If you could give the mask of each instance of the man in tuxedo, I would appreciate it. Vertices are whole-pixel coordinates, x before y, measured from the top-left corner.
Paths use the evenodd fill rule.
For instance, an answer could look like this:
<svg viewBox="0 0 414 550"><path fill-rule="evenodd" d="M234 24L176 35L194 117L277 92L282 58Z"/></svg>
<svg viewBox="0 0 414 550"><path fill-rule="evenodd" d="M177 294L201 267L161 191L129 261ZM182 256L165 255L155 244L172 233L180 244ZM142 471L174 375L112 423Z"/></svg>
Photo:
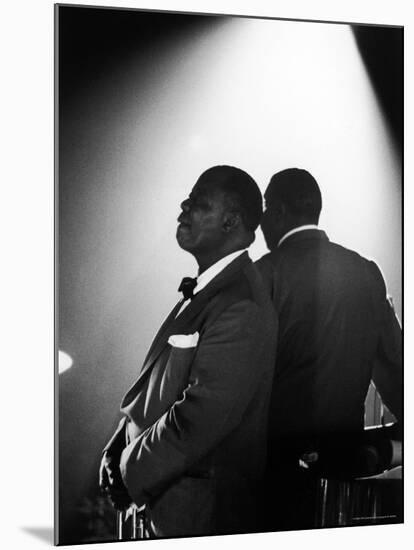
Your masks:
<svg viewBox="0 0 414 550"><path fill-rule="evenodd" d="M308 470L318 471L344 468L350 476L357 471L356 449L364 440L364 405L370 381L373 380L384 402L399 421L402 416L402 356L400 327L387 297L383 278L376 264L331 241L318 226L322 200L318 184L308 171L292 168L273 175L265 194L265 209L261 225L269 252L257 263L266 283L279 319L278 345L270 410L269 433L269 480L273 481L279 509L269 508L271 526L276 524L282 529L313 527L315 498L313 479ZM382 454L382 460L388 463L391 457L384 458L385 450Z"/></svg>
<svg viewBox="0 0 414 550"><path fill-rule="evenodd" d="M216 166L203 173L182 206L176 237L180 247L193 255L199 265L197 280L185 278L180 287L185 295L172 311L156 335L137 379L123 399L121 406L123 417L115 433L104 450L100 473L101 488L107 492L116 508L124 510L132 501L139 507L145 506L152 534L156 537L185 536L248 532L257 529L256 507L260 482L265 467L267 415L274 366L276 321L273 308L258 271L250 259L246 250L254 240L262 213L262 196L254 180L242 170L228 166Z"/></svg>

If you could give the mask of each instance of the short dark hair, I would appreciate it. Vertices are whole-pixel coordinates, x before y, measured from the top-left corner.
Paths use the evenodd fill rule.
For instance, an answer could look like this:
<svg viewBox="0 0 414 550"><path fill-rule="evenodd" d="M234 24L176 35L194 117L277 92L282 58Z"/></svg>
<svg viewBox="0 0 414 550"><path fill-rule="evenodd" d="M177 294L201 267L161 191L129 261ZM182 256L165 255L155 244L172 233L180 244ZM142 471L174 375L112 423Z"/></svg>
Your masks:
<svg viewBox="0 0 414 550"><path fill-rule="evenodd" d="M295 168L289 168L274 174L271 179L265 194L266 200L269 204L276 200L282 202L294 216L312 222L318 222L322 206L322 199L320 189L314 177L306 170Z"/></svg>
<svg viewBox="0 0 414 550"><path fill-rule="evenodd" d="M239 212L244 226L249 231L254 232L259 225L263 211L263 201L261 192L257 184L249 174L238 168L226 165L219 165L210 168L204 172L199 179L210 179L228 198L232 207Z"/></svg>

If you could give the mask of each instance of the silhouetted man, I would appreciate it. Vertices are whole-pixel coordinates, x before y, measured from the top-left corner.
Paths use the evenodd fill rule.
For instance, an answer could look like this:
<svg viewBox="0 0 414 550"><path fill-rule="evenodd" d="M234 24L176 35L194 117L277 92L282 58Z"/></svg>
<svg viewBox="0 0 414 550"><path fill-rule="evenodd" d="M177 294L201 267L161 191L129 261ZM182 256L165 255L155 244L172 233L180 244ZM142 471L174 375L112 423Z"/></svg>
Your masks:
<svg viewBox="0 0 414 550"><path fill-rule="evenodd" d="M185 296L171 312L155 338L137 380L122 400L121 411L124 416L115 434L105 448L101 468L101 487L106 490L117 508L125 508L132 500L139 508L145 504L152 532L155 537L244 532L255 530L257 490L265 465L266 423L274 364L276 323L273 308L258 271L245 250L253 242L262 212L262 197L257 185L249 175L235 167L217 166L204 172L181 207L177 236L178 246L194 255L199 267L198 278L195 282L186 277L181 286Z"/></svg>
<svg viewBox="0 0 414 550"><path fill-rule="evenodd" d="M402 357L400 328L386 295L384 280L376 264L335 243L317 226L322 205L321 194L315 179L306 170L288 169L274 175L265 193L266 206L261 225L269 251L257 264L264 277L279 319L278 345L270 412L270 435L269 468L273 477L275 502L280 503L280 509L270 510L279 528L312 527L315 501L309 474L298 461L308 452L323 450L326 442L339 452L333 455L338 461L352 443L358 441L364 426L364 404L371 378L389 409L400 420L402 415ZM343 467L352 468L352 464L344 462Z"/></svg>

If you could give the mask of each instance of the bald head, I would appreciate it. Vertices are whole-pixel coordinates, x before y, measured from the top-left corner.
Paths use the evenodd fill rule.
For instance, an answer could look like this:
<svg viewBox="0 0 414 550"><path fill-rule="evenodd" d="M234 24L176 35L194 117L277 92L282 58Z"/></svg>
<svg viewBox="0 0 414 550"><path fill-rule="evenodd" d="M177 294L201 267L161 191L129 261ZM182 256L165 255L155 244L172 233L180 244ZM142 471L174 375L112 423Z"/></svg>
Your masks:
<svg viewBox="0 0 414 550"><path fill-rule="evenodd" d="M229 207L240 214L243 224L246 230L254 233L259 225L262 214L262 196L259 187L250 175L241 169L231 166L223 165L219 165L208 169L199 177L198 182L208 185L212 188L222 191L228 201Z"/></svg>
<svg viewBox="0 0 414 550"><path fill-rule="evenodd" d="M322 206L322 201L320 189L314 177L306 170L295 168L290 168L277 173L273 175L265 194L266 204L272 204L276 202L284 204L291 214L301 221L308 223L317 224L319 219Z"/></svg>
<svg viewBox="0 0 414 550"><path fill-rule="evenodd" d="M177 240L180 247L189 252L195 257L199 265L200 273L211 265L230 253L247 248L254 241L255 231L259 224L262 213L262 198L259 188L253 179L244 171L231 166L215 166L202 173L190 193L188 198L182 202L181 207L182 211L178 219Z"/></svg>
<svg viewBox="0 0 414 550"><path fill-rule="evenodd" d="M262 228L268 248L273 249L285 233L301 225L318 224L322 205L321 193L315 178L306 170L295 168L289 168L273 175L265 192L266 210L261 223Z"/></svg>

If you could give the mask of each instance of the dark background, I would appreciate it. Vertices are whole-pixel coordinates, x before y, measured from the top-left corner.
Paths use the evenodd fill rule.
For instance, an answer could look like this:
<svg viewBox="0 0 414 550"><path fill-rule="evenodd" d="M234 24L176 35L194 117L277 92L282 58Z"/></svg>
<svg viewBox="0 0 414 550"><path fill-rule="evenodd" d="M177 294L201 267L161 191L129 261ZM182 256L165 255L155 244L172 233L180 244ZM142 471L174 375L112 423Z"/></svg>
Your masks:
<svg viewBox="0 0 414 550"><path fill-rule="evenodd" d="M174 66L190 75L199 75L209 70L204 57L186 57L196 43L208 46L233 21L232 17L192 15L60 6L57 13L59 183L57 197L59 209L58 289L59 301L59 347L73 356L74 366L59 378L59 428L58 451L59 475L59 539L61 544L112 539L114 515L99 498L97 483L100 451L116 425L120 399L136 376L145 352L161 320L175 303L176 281L192 268L192 262L176 249L174 235L178 206L200 171L195 148L193 168L180 179L170 177L171 168L166 161L171 147L180 147L182 136L176 129L186 127L181 115L183 106L197 100L198 90L206 86L202 76L188 77L182 91L174 87ZM403 33L401 29L358 25L352 31L387 125L396 156L400 159L402 148L402 51ZM393 294L401 293L401 266L398 253L392 278ZM401 219L396 216L390 222L400 229ZM391 182L401 194L401 180ZM227 52L218 50L217 61ZM133 96L134 109L127 107ZM209 106L204 101L201 110ZM226 82L226 90L233 84Z"/></svg>

